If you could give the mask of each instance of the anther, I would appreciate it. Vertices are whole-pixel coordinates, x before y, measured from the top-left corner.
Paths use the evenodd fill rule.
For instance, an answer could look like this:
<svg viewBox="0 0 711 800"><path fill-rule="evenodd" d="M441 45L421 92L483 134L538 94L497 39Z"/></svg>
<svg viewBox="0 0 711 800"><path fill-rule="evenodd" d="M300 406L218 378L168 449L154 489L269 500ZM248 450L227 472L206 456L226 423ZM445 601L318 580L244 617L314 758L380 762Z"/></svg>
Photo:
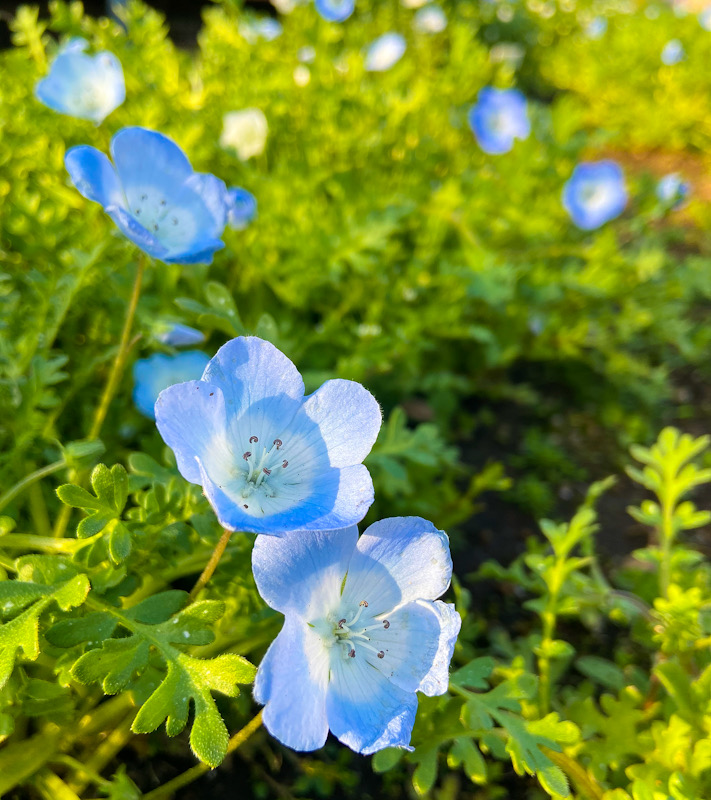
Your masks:
<svg viewBox="0 0 711 800"><path fill-rule="evenodd" d="M248 460L252 455L251 451L247 451L243 454L243 458L244 460Z"/></svg>
<svg viewBox="0 0 711 800"><path fill-rule="evenodd" d="M348 654L350 658L355 658L356 653L355 649L351 649Z"/></svg>
<svg viewBox="0 0 711 800"><path fill-rule="evenodd" d="M362 600L359 604L361 606L367 608L369 604L368 603L366 600Z"/></svg>
<svg viewBox="0 0 711 800"><path fill-rule="evenodd" d="M250 443L255 443L259 441L257 436L251 436L249 440Z"/></svg>
<svg viewBox="0 0 711 800"><path fill-rule="evenodd" d="M282 464L282 467L285 468L288 466L288 461L286 460L284 460Z"/></svg>
<svg viewBox="0 0 711 800"><path fill-rule="evenodd" d="M339 629L342 629L344 624L346 623L346 618L342 618L344 619L339 620L338 625Z"/></svg>
<svg viewBox="0 0 711 800"><path fill-rule="evenodd" d="M161 199L160 204L161 206L165 206L166 205L166 201L165 199Z"/></svg>
<svg viewBox="0 0 711 800"><path fill-rule="evenodd" d="M383 621L383 625L385 629L388 629L390 626L390 622L386 619L384 620Z"/></svg>
<svg viewBox="0 0 711 800"><path fill-rule="evenodd" d="M283 444L282 440L281 440L277 438L273 442L274 446L275 444L277 448L277 451Z"/></svg>
<svg viewBox="0 0 711 800"><path fill-rule="evenodd" d="M172 223L175 227L178 223L178 219L175 217L173 217L172 219Z"/></svg>
<svg viewBox="0 0 711 800"><path fill-rule="evenodd" d="M146 194L142 194L141 196L141 200L144 201L147 199L147 195Z"/></svg>
<svg viewBox="0 0 711 800"><path fill-rule="evenodd" d="M269 475L271 474L271 470L267 469L268 468L263 468L263 470L264 474Z"/></svg>
<svg viewBox="0 0 711 800"><path fill-rule="evenodd" d="M383 659L385 654L384 651L380 651L376 654L379 659Z"/></svg>
<svg viewBox="0 0 711 800"><path fill-rule="evenodd" d="M135 209L135 214L136 216L140 216L141 212L141 209Z"/></svg>
<svg viewBox="0 0 711 800"><path fill-rule="evenodd" d="M159 228L158 224L154 224L153 229L154 227L154 231L158 231L159 229Z"/></svg>
<svg viewBox="0 0 711 800"><path fill-rule="evenodd" d="M242 506L246 509L248 509L248 506L249 505L245 504Z"/></svg>

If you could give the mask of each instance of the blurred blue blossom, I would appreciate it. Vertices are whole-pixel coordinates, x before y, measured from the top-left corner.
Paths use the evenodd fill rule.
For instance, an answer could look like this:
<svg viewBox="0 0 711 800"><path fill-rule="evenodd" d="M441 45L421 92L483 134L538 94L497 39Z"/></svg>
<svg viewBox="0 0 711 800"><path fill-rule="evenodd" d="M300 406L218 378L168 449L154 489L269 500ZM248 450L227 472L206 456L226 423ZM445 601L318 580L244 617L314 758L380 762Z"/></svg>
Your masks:
<svg viewBox="0 0 711 800"><path fill-rule="evenodd" d="M674 65L682 61L686 55L681 41L677 39L673 39L666 43L661 54L661 60L666 65Z"/></svg>
<svg viewBox="0 0 711 800"><path fill-rule="evenodd" d="M257 213L257 202L255 197L248 191L240 187L233 187L228 190L229 205L228 220L230 227L236 230L242 230L254 219Z"/></svg>
<svg viewBox="0 0 711 800"><path fill-rule="evenodd" d="M626 206L628 198L623 171L617 163L611 160L603 160L595 162L585 162L576 166L570 178L564 186L562 198L564 206L576 226L584 230L593 230L621 214Z"/></svg>
<svg viewBox="0 0 711 800"><path fill-rule="evenodd" d="M125 83L121 65L115 54L105 51L89 56L85 52L89 45L85 39L76 38L70 40L60 51L52 63L48 75L37 82L34 92L39 101L55 111L99 124L125 100Z"/></svg>
<svg viewBox="0 0 711 800"><path fill-rule="evenodd" d="M479 93L476 104L470 109L468 117L469 124L481 149L490 154L504 154L512 149L515 139L526 139L530 134L530 122L528 118L526 97L518 90L514 89L501 90L486 86Z"/></svg>
<svg viewBox="0 0 711 800"><path fill-rule="evenodd" d="M157 132L138 127L129 127L119 131L111 141L112 164L105 154L93 147L85 145L71 148L65 156L65 165L75 186L84 197L101 205L123 233L149 255L166 263L211 263L215 251L224 247L221 237L227 222L228 206L226 185L213 175L196 173L180 147L167 137Z"/></svg>
<svg viewBox="0 0 711 800"><path fill-rule="evenodd" d="M270 16L257 16L244 21L240 24L239 31L245 40L252 44L261 39L265 41L272 41L278 38L283 33L283 28L280 22L276 19Z"/></svg>
<svg viewBox="0 0 711 800"><path fill-rule="evenodd" d="M606 18L598 16L593 19L585 28L585 32L588 38L595 40L602 38L607 30L608 22Z"/></svg>
<svg viewBox="0 0 711 800"><path fill-rule="evenodd" d="M140 359L135 362L133 369L134 386L133 395L134 404L141 413L151 419L155 418L155 402L162 391L172 385L199 378L209 362L209 356L200 351L187 351L171 355L156 354L145 359Z"/></svg>
<svg viewBox="0 0 711 800"><path fill-rule="evenodd" d="M312 63L315 59L316 53L315 49L311 46L304 46L299 49L297 55L298 60L303 63Z"/></svg>
<svg viewBox="0 0 711 800"><path fill-rule="evenodd" d="M154 331L155 338L162 343L173 347L190 346L202 343L205 339L204 335L201 331L181 323L164 323L156 324Z"/></svg>
<svg viewBox="0 0 711 800"><path fill-rule="evenodd" d="M314 0L314 4L317 11L321 17L328 21L335 22L343 22L352 15L355 8L355 0Z"/></svg>
<svg viewBox="0 0 711 800"><path fill-rule="evenodd" d="M699 16L699 21L702 27L707 31L711 31L711 7L710 7L703 10Z"/></svg>
<svg viewBox="0 0 711 800"><path fill-rule="evenodd" d="M161 393L156 406L157 425L163 439L174 450L179 470L187 481L201 485L221 524L227 529L278 535L295 530L329 530L354 524L362 519L373 501L373 483L363 461L375 442L381 423L381 411L374 397L358 383L345 380L328 380L318 391L304 398L304 382L293 364L270 343L254 337L240 337L226 343L212 359L201 380L173 386Z"/></svg>
<svg viewBox="0 0 711 800"><path fill-rule="evenodd" d="M408 747L418 704L416 691L432 697L446 693L449 681L449 667L461 620L453 605L436 600L448 588L453 570L447 535L419 517L385 519L370 526L359 539L357 527L278 538L257 536L251 561L258 590L267 604L285 615L284 626L260 664L254 687L254 700L265 705L263 718L266 729L282 743L298 751L316 750L325 743L329 729L347 746L359 753L370 754L386 747Z"/></svg>
<svg viewBox="0 0 711 800"><path fill-rule="evenodd" d="M656 193L657 197L664 206L673 209L677 209L682 206L690 193L690 186L688 182L684 180L679 173L671 173L662 177L659 181L656 188Z"/></svg>
<svg viewBox="0 0 711 800"><path fill-rule="evenodd" d="M372 42L367 52L365 62L365 70L373 72L381 72L386 71L393 67L402 57L406 50L406 43L401 34L390 32L381 36Z"/></svg>
<svg viewBox="0 0 711 800"><path fill-rule="evenodd" d="M442 32L446 29L448 24L447 17L442 8L436 5L429 5L417 11L413 19L413 27L418 33L434 34Z"/></svg>

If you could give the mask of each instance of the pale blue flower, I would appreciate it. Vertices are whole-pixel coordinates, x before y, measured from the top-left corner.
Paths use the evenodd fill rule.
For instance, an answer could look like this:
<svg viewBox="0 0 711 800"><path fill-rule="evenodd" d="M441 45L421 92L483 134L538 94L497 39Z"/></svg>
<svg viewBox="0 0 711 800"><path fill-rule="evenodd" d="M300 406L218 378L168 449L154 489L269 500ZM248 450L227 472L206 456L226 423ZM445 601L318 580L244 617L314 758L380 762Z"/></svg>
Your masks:
<svg viewBox="0 0 711 800"><path fill-rule="evenodd" d="M707 31L711 31L711 7L707 7L709 8L704 9L699 16L699 21L702 27Z"/></svg>
<svg viewBox="0 0 711 800"><path fill-rule="evenodd" d="M303 63L311 63L315 60L316 54L315 49L311 46L304 46L299 49L297 55L298 60Z"/></svg>
<svg viewBox="0 0 711 800"><path fill-rule="evenodd" d="M373 484L367 469L361 464L375 442L381 423L381 411L374 397L358 383L344 380L328 380L319 390L304 398L304 382L293 364L270 343L254 337L240 337L227 342L210 362L201 380L173 386L162 393L156 404L157 425L163 439L174 450L179 470L188 481L201 485L221 524L227 529L278 535L295 530L329 530L354 524L362 519L373 501Z"/></svg>
<svg viewBox="0 0 711 800"><path fill-rule="evenodd" d="M254 700L265 705L263 719L267 731L284 744L298 751L316 750L325 743L329 729L348 747L365 755L390 746L408 747L417 709L417 691L429 696L444 694L448 689L450 661L462 621L452 605L436 600L448 588L453 570L447 535L419 517L400 517L374 523L359 539L357 527L282 537L257 537L251 561L257 588L267 604L285 615L284 625L260 664L254 687Z"/></svg>
<svg viewBox="0 0 711 800"><path fill-rule="evenodd" d="M90 146L72 147L66 154L65 165L75 186L84 197L100 204L126 236L151 256L163 262L187 264L212 262L214 252L224 247L221 237L227 221L228 201L225 184L213 175L196 173L182 150L169 138L157 132L138 127L129 127L119 131L111 141L112 164L104 153Z"/></svg>
<svg viewBox="0 0 711 800"><path fill-rule="evenodd" d="M393 67L402 57L406 50L406 43L404 38L398 33L389 32L381 36L374 41L367 50L365 62L365 70L373 72L381 72L386 71Z"/></svg>
<svg viewBox="0 0 711 800"><path fill-rule="evenodd" d="M187 351L172 355L155 354L149 358L137 360L134 364L133 371L134 384L133 397L134 403L140 412L151 419L155 418L154 407L160 393L165 389L173 385L196 379L201 376L210 360L208 355L199 351Z"/></svg>
<svg viewBox="0 0 711 800"><path fill-rule="evenodd" d="M685 52L681 41L677 39L673 39L666 43L661 54L661 60L666 65L674 65L682 61L685 57Z"/></svg>
<svg viewBox="0 0 711 800"><path fill-rule="evenodd" d="M476 104L470 109L468 117L469 124L481 149L488 153L497 155L509 152L512 148L516 139L525 140L530 134L530 122L528 118L526 97L516 89L501 90L491 87L485 87L479 93Z"/></svg>
<svg viewBox="0 0 711 800"><path fill-rule="evenodd" d="M602 38L607 30L608 22L606 18L598 16L593 19L585 28L585 32L588 38L595 40Z"/></svg>
<svg viewBox="0 0 711 800"><path fill-rule="evenodd" d="M175 323L164 322L156 324L154 331L155 338L162 343L172 347L191 346L202 343L205 339L204 334L200 331L181 323Z"/></svg>
<svg viewBox="0 0 711 800"><path fill-rule="evenodd" d="M228 190L229 205L228 220L230 227L236 230L243 230L254 219L257 213L257 202L255 198L251 193L244 189L239 187L233 187Z"/></svg>
<svg viewBox="0 0 711 800"><path fill-rule="evenodd" d="M595 229L621 214L626 206L628 198L623 171L616 162L609 160L603 160L596 162L585 162L576 166L570 179L566 182L563 192L563 204L576 226L584 230Z"/></svg>
<svg viewBox="0 0 711 800"><path fill-rule="evenodd" d="M355 8L355 0L314 0L314 4L317 11L321 17L328 21L340 23L346 20L352 15Z"/></svg>
<svg viewBox="0 0 711 800"><path fill-rule="evenodd" d="M270 42L278 38L283 33L283 28L280 22L276 19L270 16L258 16L250 19L242 23L239 29L240 33L249 43L253 44L260 39Z"/></svg>
<svg viewBox="0 0 711 800"><path fill-rule="evenodd" d="M447 27L448 22L447 17L442 8L436 5L428 5L418 10L413 19L413 27L418 33L433 34L443 32Z"/></svg>
<svg viewBox="0 0 711 800"><path fill-rule="evenodd" d="M659 181L656 188L656 193L657 197L664 206L673 209L677 209L682 206L690 193L690 186L688 182L684 180L679 173L671 173L662 177Z"/></svg>
<svg viewBox="0 0 711 800"><path fill-rule="evenodd" d="M49 74L37 82L34 92L38 100L55 111L99 124L125 100L125 84L121 64L113 53L103 51L91 56L84 53L90 44L84 39L75 38L69 41L52 62Z"/></svg>

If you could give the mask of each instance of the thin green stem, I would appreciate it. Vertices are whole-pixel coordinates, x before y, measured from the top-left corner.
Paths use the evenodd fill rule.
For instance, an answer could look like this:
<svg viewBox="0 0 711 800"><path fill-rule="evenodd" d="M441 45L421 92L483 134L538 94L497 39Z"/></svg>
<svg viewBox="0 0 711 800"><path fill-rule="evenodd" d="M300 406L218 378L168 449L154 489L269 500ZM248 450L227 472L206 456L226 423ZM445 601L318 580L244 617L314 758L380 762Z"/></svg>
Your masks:
<svg viewBox="0 0 711 800"><path fill-rule="evenodd" d="M160 800L171 797L179 790L190 784L210 770L209 766L205 764L198 764L160 787L144 795L144 800ZM243 728L230 739L227 748L227 754L234 752L258 730L262 723L262 710Z"/></svg>
<svg viewBox="0 0 711 800"><path fill-rule="evenodd" d="M19 533L0 536L0 549L43 550L52 552L71 553L87 545L102 534L85 539L57 539L53 537Z"/></svg>
<svg viewBox="0 0 711 800"><path fill-rule="evenodd" d="M540 748L548 758L564 771L575 784L578 790L590 800L603 800L604 795L604 791L593 777L577 762L564 753L560 753L544 746Z"/></svg>
<svg viewBox="0 0 711 800"><path fill-rule="evenodd" d="M233 532L225 529L209 560L202 573L199 577L190 594L190 600L194 601L200 592L205 586L213 575L226 548Z"/></svg>
<svg viewBox="0 0 711 800"><path fill-rule="evenodd" d="M0 496L0 511L2 511L17 495L37 481L60 470L66 466L66 460L62 459L58 461L36 470L25 477Z"/></svg>

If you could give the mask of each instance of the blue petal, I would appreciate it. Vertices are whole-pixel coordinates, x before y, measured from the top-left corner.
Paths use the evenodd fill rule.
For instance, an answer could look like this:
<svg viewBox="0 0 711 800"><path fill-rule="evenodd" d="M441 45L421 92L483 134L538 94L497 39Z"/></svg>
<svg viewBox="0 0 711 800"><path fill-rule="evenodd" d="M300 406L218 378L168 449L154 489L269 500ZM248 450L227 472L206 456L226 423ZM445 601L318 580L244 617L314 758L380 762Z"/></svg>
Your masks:
<svg viewBox="0 0 711 800"><path fill-rule="evenodd" d="M426 695L433 696L445 694L449 685L449 668L457 638L461 627L461 618L453 605L437 601L431 604L440 621L440 634L437 652L431 667L417 689Z"/></svg>
<svg viewBox="0 0 711 800"><path fill-rule="evenodd" d="M252 554L252 568L258 591L265 602L271 607L283 613L294 612L307 621L322 613L327 600L340 597L342 583L358 538L357 528L353 526L348 528L323 532L299 531L283 537L257 535Z"/></svg>
<svg viewBox="0 0 711 800"><path fill-rule="evenodd" d="M199 378L203 372L209 360L207 355L199 351L188 351L171 356L156 354L146 359L141 359L135 362L133 370L134 382L134 402L141 413L150 418L155 418L154 406L160 392L172 385Z"/></svg>
<svg viewBox="0 0 711 800"><path fill-rule="evenodd" d="M388 612L400 604L420 599L433 600L445 592L449 585L452 573L452 563L447 534L437 530L432 523L417 517L397 517L379 521L370 526L360 538L349 568L348 576L343 594L344 601L357 603L364 598L368 600L373 615ZM383 568L387 571L388 581L383 578Z"/></svg>
<svg viewBox="0 0 711 800"><path fill-rule="evenodd" d="M144 227L131 215L123 207L110 206L106 208L108 214L113 220L122 233L152 257L161 260L165 260L168 252L164 246Z"/></svg>
<svg viewBox="0 0 711 800"><path fill-rule="evenodd" d="M268 731L283 744L297 751L312 751L324 746L328 733L326 710L326 690L329 669L327 652L320 638L297 616L286 616L283 628L268 650L259 667L254 686L254 698L258 703L266 704L263 713L263 722Z"/></svg>
<svg viewBox="0 0 711 800"><path fill-rule="evenodd" d="M382 417L379 405L371 393L358 383L346 380L337 379L327 381L314 393L307 397L302 409L296 416L291 427L290 435L303 434L308 437L310 431L319 436L325 444L331 466L340 468L361 463L371 450L377 438L382 422Z"/></svg>
<svg viewBox="0 0 711 800"><path fill-rule="evenodd" d="M73 183L81 194L86 198L101 205L105 208L109 207L124 208L125 201L115 169L107 157L97 149L89 146L84 145L71 148L65 155L65 165Z"/></svg>
<svg viewBox="0 0 711 800"><path fill-rule="evenodd" d="M175 454L178 468L185 479L192 483L201 484L202 480L198 458L209 464L214 459L229 461L233 456L227 448L225 431L226 425L224 398L218 387L213 387L201 381L191 381L171 386L160 393L155 405L156 423L162 438Z"/></svg>
<svg viewBox="0 0 711 800"><path fill-rule="evenodd" d="M355 751L364 754L369 754L386 747L408 746L417 710L417 696L413 693L404 691L387 680L381 672L373 669L365 660L357 657L350 659L337 658L332 661L332 678L328 688L326 707L329 727L339 740Z"/></svg>
<svg viewBox="0 0 711 800"><path fill-rule="evenodd" d="M205 340L205 335L200 331L184 324L180 323L161 323L159 330L155 334L156 338L162 343L174 347L187 346L199 344Z"/></svg>
<svg viewBox="0 0 711 800"><path fill-rule="evenodd" d="M257 203L255 197L248 191L240 187L233 187L228 190L228 195L230 207L228 217L229 224L233 229L240 230L245 228L249 222L253 220L257 212Z"/></svg>
<svg viewBox="0 0 711 800"><path fill-rule="evenodd" d="M286 428L300 406L304 392L303 380L293 363L272 344L256 337L238 337L224 344L211 361L204 375L204 380L220 388L225 398L226 410L230 419L240 420L250 410L249 418L242 420L247 439L254 434L262 441L266 441L265 432L272 427L268 423L273 420L277 427Z"/></svg>
<svg viewBox="0 0 711 800"><path fill-rule="evenodd" d="M213 220L214 230L219 237L226 226L230 205L230 198L225 183L214 175L207 173L195 173L187 179L185 185L199 196Z"/></svg>
<svg viewBox="0 0 711 800"><path fill-rule="evenodd" d="M342 22L349 18L353 13L355 6L355 0L315 0L314 4L316 10L322 18L328 21L335 22Z"/></svg>

